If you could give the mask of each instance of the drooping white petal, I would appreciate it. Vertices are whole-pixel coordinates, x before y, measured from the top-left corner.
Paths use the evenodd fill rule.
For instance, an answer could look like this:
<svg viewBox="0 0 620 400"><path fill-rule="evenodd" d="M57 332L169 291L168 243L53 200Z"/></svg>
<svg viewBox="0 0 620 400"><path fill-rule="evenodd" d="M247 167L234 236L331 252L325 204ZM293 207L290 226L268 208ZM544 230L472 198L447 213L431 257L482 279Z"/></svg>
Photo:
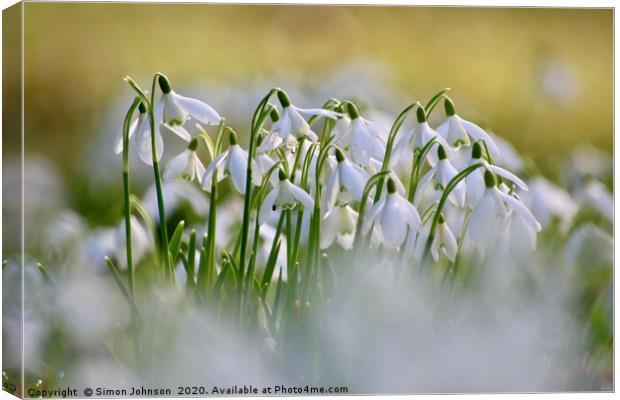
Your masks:
<svg viewBox="0 0 620 400"><path fill-rule="evenodd" d="M180 154L171 159L166 165L164 172L164 179L171 179L180 176L184 173L189 161L190 154L190 150L185 150Z"/></svg>
<svg viewBox="0 0 620 400"><path fill-rule="evenodd" d="M117 137L115 141L114 147L114 151L116 154L120 154L123 150L123 132L121 131L119 135ZM141 120L141 119L140 115L138 118L133 121L130 125L128 132L128 138L130 141L136 131L136 129L139 124Z"/></svg>
<svg viewBox="0 0 620 400"><path fill-rule="evenodd" d="M458 117L462 125L466 130L469 135L475 140L473 141L483 140L487 146L493 158L499 156L499 151L495 143L491 137L481 128L477 125L460 117Z"/></svg>
<svg viewBox="0 0 620 400"><path fill-rule="evenodd" d="M287 184L289 189L291 192L294 198L306 208L311 210L314 206L314 202L312 198L309 194L299 187L287 181L284 183Z"/></svg>
<svg viewBox="0 0 620 400"><path fill-rule="evenodd" d="M146 120L137 127L136 148L139 158L148 165L153 165L151 135L150 126ZM157 160L160 161L164 148L164 143L160 133L156 128L155 141L156 139L157 156Z"/></svg>
<svg viewBox="0 0 620 400"><path fill-rule="evenodd" d="M341 183L345 188L353 197L356 201L361 201L365 185L369 178L368 174L363 169L358 166L353 164L347 160L346 160L339 164L339 171L341 178Z"/></svg>
<svg viewBox="0 0 620 400"><path fill-rule="evenodd" d="M385 246L389 248L395 248L401 245L403 242L407 233L407 224L403 219L403 208L400 203L394 199L394 195L388 195L385 205L381 215L379 223L383 237Z"/></svg>
<svg viewBox="0 0 620 400"><path fill-rule="evenodd" d="M495 165L487 164L486 168L498 175L514 183L521 189L525 191L529 191L527 184L514 174L507 170L501 167Z"/></svg>
<svg viewBox="0 0 620 400"><path fill-rule="evenodd" d="M244 195L247 175L247 170L248 154L238 145L232 145L229 150L229 153L225 168L225 172L230 175L233 185L238 193Z"/></svg>
<svg viewBox="0 0 620 400"><path fill-rule="evenodd" d="M495 232L497 225L497 210L495 200L491 192L487 189L474 207L470 218L468 230L469 236L477 247L481 249L488 243L493 234L499 234L499 232Z"/></svg>
<svg viewBox="0 0 620 400"><path fill-rule="evenodd" d="M174 98L181 108L185 110L190 116L198 121L208 125L217 125L221 119L221 115L209 105L197 99L182 96L174 92L169 93L174 96Z"/></svg>
<svg viewBox="0 0 620 400"><path fill-rule="evenodd" d="M215 172L217 171L218 176L217 177L218 182L224 178L224 166L228 156L228 149L226 151L220 154L208 165L202 178L201 182L202 188L208 192L211 192L212 179Z"/></svg>
<svg viewBox="0 0 620 400"><path fill-rule="evenodd" d="M452 263L455 261L458 249L457 242L452 232L445 222L444 224L439 224L438 228L440 232L442 246L444 253Z"/></svg>
<svg viewBox="0 0 620 400"><path fill-rule="evenodd" d="M188 116L188 113L177 102L173 92L162 95L160 102L163 103L163 122L172 125L180 125L184 123Z"/></svg>
<svg viewBox="0 0 620 400"><path fill-rule="evenodd" d="M498 190L497 189L497 193L502 200L503 200L516 212L537 232L538 232L542 229L540 223L536 219L532 213L522 202L517 199Z"/></svg>
<svg viewBox="0 0 620 400"><path fill-rule="evenodd" d="M176 135L183 140L187 142L191 141L191 134L181 125L172 125L165 123L161 125L161 130L165 132L172 133Z"/></svg>
<svg viewBox="0 0 620 400"><path fill-rule="evenodd" d="M318 108L320 109L307 109L301 108L291 105L290 107L295 109L298 112L307 116L320 116L325 118L334 119L334 120L338 118L343 117L343 114L330 110L324 109Z"/></svg>
<svg viewBox="0 0 620 400"><path fill-rule="evenodd" d="M261 225L265 223L268 220L271 213L274 212L275 202L278 195L279 188L275 188L265 197L261 206L259 212L258 220Z"/></svg>
<svg viewBox="0 0 620 400"><path fill-rule="evenodd" d="M374 204L369 208L365 219L362 228L364 234L367 234L371 227L375 224L378 217L382 211L385 205L386 200L386 196L383 196L378 202Z"/></svg>
<svg viewBox="0 0 620 400"><path fill-rule="evenodd" d="M326 187L324 193L323 191L322 207L324 210L328 210L334 207L336 202L340 185L340 175L337 169L332 174L329 179Z"/></svg>

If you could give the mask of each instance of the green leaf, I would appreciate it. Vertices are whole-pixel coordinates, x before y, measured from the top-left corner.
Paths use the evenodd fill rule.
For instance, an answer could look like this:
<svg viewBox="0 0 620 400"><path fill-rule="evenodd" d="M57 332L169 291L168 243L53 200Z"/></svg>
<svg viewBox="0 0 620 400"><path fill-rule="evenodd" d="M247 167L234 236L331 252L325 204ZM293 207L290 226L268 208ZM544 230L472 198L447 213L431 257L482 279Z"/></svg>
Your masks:
<svg viewBox="0 0 620 400"><path fill-rule="evenodd" d="M181 243L182 239L185 223L182 219L178 224L173 234L169 244L169 250L173 263L176 263L177 258Z"/></svg>
<svg viewBox="0 0 620 400"><path fill-rule="evenodd" d="M127 301L132 309L137 315L138 311L136 306L127 288L121 279L120 274L117 268L113 262L109 257L105 256L104 258L108 267L109 268L116 283L124 297Z"/></svg>
<svg viewBox="0 0 620 400"><path fill-rule="evenodd" d="M429 117L432 111L435 107L443 95L451 89L449 88L445 88L434 95L428 102L425 107L426 115L427 119Z"/></svg>
<svg viewBox="0 0 620 400"><path fill-rule="evenodd" d="M281 245L281 241L277 238L276 239L277 243L272 248L263 274L261 288L262 286L262 290L261 297L265 298L271 281L276 262L277 262L277 257L279 253Z"/></svg>

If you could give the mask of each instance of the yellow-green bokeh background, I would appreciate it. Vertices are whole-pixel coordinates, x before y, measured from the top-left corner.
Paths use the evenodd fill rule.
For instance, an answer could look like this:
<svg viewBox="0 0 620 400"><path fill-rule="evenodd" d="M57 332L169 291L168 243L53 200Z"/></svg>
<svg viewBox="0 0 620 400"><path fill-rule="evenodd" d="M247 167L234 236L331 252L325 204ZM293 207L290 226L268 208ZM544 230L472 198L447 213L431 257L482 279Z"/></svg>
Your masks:
<svg viewBox="0 0 620 400"><path fill-rule="evenodd" d="M613 10L598 9L361 7L175 4L101 4L25 3L25 106L27 150L44 154L61 164L71 158L70 152L100 130L103 111L123 93L131 94L122 77L129 74L146 83L151 73L164 70L177 83L187 84L195 80L214 79L224 81L286 71L316 79L342 65L357 59L376 60L389 66L392 82L414 100L427 98L439 89L449 86L458 104L465 104L479 118L496 132L507 138L520 150L532 154L543 167L580 144L590 143L611 152L613 136L613 53L612 48ZM567 101L549 98L540 87L540 66L546 59L559 63L569 70L575 96Z"/></svg>

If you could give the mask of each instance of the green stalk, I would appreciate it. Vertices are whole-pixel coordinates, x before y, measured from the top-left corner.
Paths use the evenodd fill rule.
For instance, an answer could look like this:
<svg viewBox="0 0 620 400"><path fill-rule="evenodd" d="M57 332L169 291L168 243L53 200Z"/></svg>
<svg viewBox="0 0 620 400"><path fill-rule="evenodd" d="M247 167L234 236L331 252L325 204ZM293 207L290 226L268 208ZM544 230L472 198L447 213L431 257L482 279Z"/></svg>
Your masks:
<svg viewBox="0 0 620 400"><path fill-rule="evenodd" d="M129 130L133 113L140 103L140 99L136 97L130 107L126 115L123 127L123 193L124 205L126 253L126 259L128 274L129 294L133 300L134 298L134 273L132 251L131 211L129 172Z"/></svg>

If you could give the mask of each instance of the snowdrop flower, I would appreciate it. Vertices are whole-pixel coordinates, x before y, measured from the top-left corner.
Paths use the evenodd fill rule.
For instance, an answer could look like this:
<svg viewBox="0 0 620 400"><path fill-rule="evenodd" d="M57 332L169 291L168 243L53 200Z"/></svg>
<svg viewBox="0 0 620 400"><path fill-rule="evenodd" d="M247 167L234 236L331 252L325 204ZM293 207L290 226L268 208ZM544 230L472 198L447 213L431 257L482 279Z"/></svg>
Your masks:
<svg viewBox="0 0 620 400"><path fill-rule="evenodd" d="M434 168L428 171L421 181L417 191L421 193L429 183L433 182L436 191L443 192L449 183L458 173L447 158L446 152L443 146L439 145L437 149L438 161ZM462 179L453 189L448 196L448 200L458 207L463 208L465 205L466 194L467 190L465 182ZM416 195L417 199L421 196Z"/></svg>
<svg viewBox="0 0 620 400"><path fill-rule="evenodd" d="M582 207L589 207L596 211L611 222L613 222L613 208L614 206L613 197L605 185L599 181L595 180L592 180L576 192L575 196L580 203Z"/></svg>
<svg viewBox="0 0 620 400"><path fill-rule="evenodd" d="M478 201L485 191L485 180L483 171L488 170L499 176L512 182L522 190L527 192L529 190L527 185L518 177L509 171L498 166L489 164L482 156L482 147L479 142L475 142L472 147L469 166L479 163L483 164L485 168L478 168L465 177L465 182L467 189L467 201L468 205L473 207Z"/></svg>
<svg viewBox="0 0 620 400"><path fill-rule="evenodd" d="M321 230L320 245L320 249L326 249L335 241L346 250L352 248L354 234L358 217L358 213L352 209L349 205L345 205L332 208L323 218L323 225Z"/></svg>
<svg viewBox="0 0 620 400"><path fill-rule="evenodd" d="M345 203L352 200L361 201L365 185L369 178L368 174L360 167L347 160L341 150L336 147L335 154L337 165L328 180L327 187L324 193L324 199L322 207L325 209L331 209L335 205L338 198Z"/></svg>
<svg viewBox="0 0 620 400"><path fill-rule="evenodd" d="M338 141L350 154L353 160L357 163L363 165L367 164L371 158L382 160L385 153L385 147L381 133L376 125L360 117L359 111L354 104L349 102L347 105L348 112L351 118L351 122L347 131L341 137Z"/></svg>
<svg viewBox="0 0 620 400"><path fill-rule="evenodd" d="M402 135L399 141L395 144L394 149L395 161L404 155L412 155L415 148L421 148L434 138L438 144L444 145L444 149L450 153L453 151L451 147L446 140L430 127L427 121L426 113L424 107L418 106L416 113L418 123L414 129ZM431 150L428 154L428 161L433 167L437 161L435 152Z"/></svg>
<svg viewBox="0 0 620 400"><path fill-rule="evenodd" d="M439 262L440 252L441 250L451 262L454 262L456 258L458 247L456 239L448 225L445 221L443 215L440 213L436 230L431 246L431 256L435 262ZM424 239L422 243L426 243Z"/></svg>
<svg viewBox="0 0 620 400"><path fill-rule="evenodd" d="M161 115L163 122L171 126L182 125L190 117L206 125L215 125L220 122L221 116L209 105L199 100L179 95L172 90L169 80L165 76L160 74L158 80L162 94L156 114Z"/></svg>
<svg viewBox="0 0 620 400"><path fill-rule="evenodd" d="M479 252L484 255L486 249L490 248L496 239L506 234L507 222L518 224L518 229L523 232L526 232L530 241L532 236L541 230L541 226L528 208L517 199L503 192L497 188L495 175L490 170L485 170L484 174L485 190L481 197L473 208L468 228L467 233L472 242ZM511 220L507 220L510 216Z"/></svg>
<svg viewBox="0 0 620 400"><path fill-rule="evenodd" d="M149 119L144 105L141 102L138 107L139 113L138 117L131 125L128 133L130 146L132 144L141 160L148 165L152 165L153 162L152 153L151 132ZM159 161L163 153L164 145L161 134L157 128L155 132L156 147L157 153L157 160ZM120 154L123 150L123 132L117 137L114 148L116 154Z"/></svg>
<svg viewBox="0 0 620 400"><path fill-rule="evenodd" d="M495 157L499 156L499 150L490 135L477 125L469 121L463 119L456 114L453 102L449 99L445 99L444 105L446 114L446 120L437 128L436 132L449 143L456 146L469 143L469 136L475 141L483 140L487 146L492 156Z"/></svg>
<svg viewBox="0 0 620 400"><path fill-rule="evenodd" d="M420 218L416 208L397 192L395 183L392 179L388 179L387 186L387 194L371 207L363 228L365 235L372 226L379 241L389 248L397 248L404 242L408 229L415 231L419 228Z"/></svg>
<svg viewBox="0 0 620 400"><path fill-rule="evenodd" d="M290 136L299 139L305 137L314 142L318 141L318 137L311 129L309 125L302 115L303 114L307 116L315 115L333 119L339 118L340 114L326 109L303 109L292 105L288 96L284 91L278 90L277 95L282 107L279 119L273 125L269 134L266 139L262 150L270 150L275 148Z"/></svg>
<svg viewBox="0 0 620 400"><path fill-rule="evenodd" d="M210 192L214 173L217 172L217 181L219 182L227 176L230 176L234 187L237 192L244 195L247 175L248 153L239 146L237 136L235 132L230 130L229 136L230 148L217 156L209 165L206 169L202 178L201 185L208 192ZM260 176L253 176L253 184L260 184Z"/></svg>
<svg viewBox="0 0 620 400"><path fill-rule="evenodd" d="M264 199L259 212L259 224L263 224L269 219L270 215L274 212L280 213L284 209L292 209L299 205L309 209L313 208L314 202L311 196L302 189L289 181L286 176L283 170L279 170L279 181L277 187L272 190Z"/></svg>
<svg viewBox="0 0 620 400"><path fill-rule="evenodd" d="M198 139L194 138L190 142L186 150L173 158L166 164L163 177L167 180L180 176L191 181L196 178L200 184L205 173L205 169L196 152L198 144Z"/></svg>

